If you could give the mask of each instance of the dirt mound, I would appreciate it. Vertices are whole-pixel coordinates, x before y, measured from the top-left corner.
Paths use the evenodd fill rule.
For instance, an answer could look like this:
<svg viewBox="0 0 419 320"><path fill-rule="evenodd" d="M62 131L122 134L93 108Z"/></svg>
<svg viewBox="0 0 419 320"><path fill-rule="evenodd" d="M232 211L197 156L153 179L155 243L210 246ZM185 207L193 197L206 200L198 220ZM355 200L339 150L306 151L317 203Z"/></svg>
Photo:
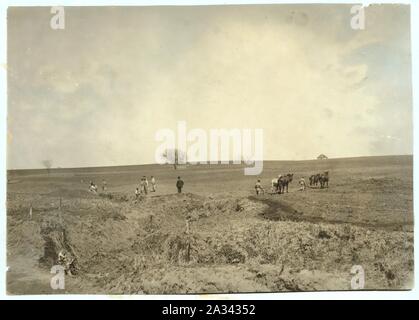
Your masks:
<svg viewBox="0 0 419 320"><path fill-rule="evenodd" d="M253 196L250 196L248 200L261 202L267 205L266 209L262 211L259 215L266 219L276 221L302 221L303 219L302 215L303 213L296 210L289 205L277 200L273 200L268 198L261 198Z"/></svg>
<svg viewBox="0 0 419 320"><path fill-rule="evenodd" d="M28 221L23 208L16 208L8 220L13 236L8 243L9 248L22 253L34 252L39 265L45 271L56 263L59 252L64 250L70 259L76 259L78 272L73 281L92 293L196 293L295 291L337 289L350 289L351 267L355 264L362 265L368 275L367 288L406 288L413 267L413 235L396 231L372 230L348 224L334 224L305 220L303 215L284 203L244 197L201 196L187 193L162 196L150 196L138 201L130 200L122 201L117 197L65 198L59 211L56 206L45 206L43 211L38 211L33 221Z"/></svg>
<svg viewBox="0 0 419 320"><path fill-rule="evenodd" d="M58 189L53 191L46 194L46 196L51 197L67 199L86 199L93 198L97 197L97 195L87 190L81 189L72 189L60 188Z"/></svg>
<svg viewBox="0 0 419 320"><path fill-rule="evenodd" d="M396 222L385 222L371 221L367 222L361 221L348 221L340 219L327 218L322 216L304 215L304 213L295 209L284 201L270 198L250 196L249 200L262 203L266 205L265 209L259 215L265 219L276 221L285 221L308 222L317 224L321 223L332 224L349 224L364 227L397 231L409 230L413 227L412 222L408 221ZM320 212L323 208L319 208Z"/></svg>

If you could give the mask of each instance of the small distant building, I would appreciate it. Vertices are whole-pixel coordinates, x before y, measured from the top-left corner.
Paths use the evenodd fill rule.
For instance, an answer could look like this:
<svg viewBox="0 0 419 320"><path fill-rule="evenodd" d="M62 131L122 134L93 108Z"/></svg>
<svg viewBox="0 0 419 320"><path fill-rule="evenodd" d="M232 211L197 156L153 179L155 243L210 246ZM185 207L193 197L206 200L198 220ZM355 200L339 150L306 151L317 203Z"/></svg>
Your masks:
<svg viewBox="0 0 419 320"><path fill-rule="evenodd" d="M325 160L329 158L325 155L323 154L321 154L316 158L319 160Z"/></svg>

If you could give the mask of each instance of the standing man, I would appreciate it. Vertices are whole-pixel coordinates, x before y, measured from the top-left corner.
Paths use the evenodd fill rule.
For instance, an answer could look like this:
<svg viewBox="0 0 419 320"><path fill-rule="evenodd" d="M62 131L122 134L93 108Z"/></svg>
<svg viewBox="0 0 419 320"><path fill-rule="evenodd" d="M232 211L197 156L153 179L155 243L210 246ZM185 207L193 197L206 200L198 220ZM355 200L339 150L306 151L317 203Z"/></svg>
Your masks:
<svg viewBox="0 0 419 320"><path fill-rule="evenodd" d="M140 194L143 194L144 190L144 183L143 176L140 181L140 185L139 183L140 189Z"/></svg>
<svg viewBox="0 0 419 320"><path fill-rule="evenodd" d="M180 177L179 175L177 179L176 186L179 194L180 193L182 192L183 185L184 187L184 183L183 181Z"/></svg>
<svg viewBox="0 0 419 320"><path fill-rule="evenodd" d="M148 194L148 191L149 183L146 176L144 176L145 190L145 194Z"/></svg>
<svg viewBox="0 0 419 320"><path fill-rule="evenodd" d="M156 181L154 177L155 176L151 176L151 192L155 192L156 190Z"/></svg>
<svg viewBox="0 0 419 320"><path fill-rule="evenodd" d="M106 180L103 179L102 182L102 190L104 193L107 189L107 184Z"/></svg>
<svg viewBox="0 0 419 320"><path fill-rule="evenodd" d="M140 186L141 194L147 194L148 189L147 188L147 182L145 178L145 177L144 175L141 179Z"/></svg>
<svg viewBox="0 0 419 320"><path fill-rule="evenodd" d="M278 175L277 184L277 193L281 193L282 179L282 175Z"/></svg>

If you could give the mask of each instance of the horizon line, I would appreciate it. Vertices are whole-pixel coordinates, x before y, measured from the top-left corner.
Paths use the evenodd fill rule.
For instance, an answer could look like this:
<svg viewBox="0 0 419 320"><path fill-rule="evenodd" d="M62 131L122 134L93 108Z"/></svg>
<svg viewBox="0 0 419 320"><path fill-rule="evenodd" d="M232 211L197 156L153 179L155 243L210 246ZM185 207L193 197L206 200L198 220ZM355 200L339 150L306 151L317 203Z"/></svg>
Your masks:
<svg viewBox="0 0 419 320"><path fill-rule="evenodd" d="M327 159L320 160L316 158L312 159L308 159L290 160L292 159L284 160L273 159L265 160L261 160L264 162L290 162L313 161L323 161L341 159L368 158L366 157L391 157L410 156L414 156L413 152L412 154L394 154L380 155L358 156L354 156L332 157L327 157ZM52 167L48 170L56 170L77 169L92 169L101 168L124 167L144 166L157 165L167 165L171 166L175 164L165 163L167 164L149 163L144 163L140 164L109 165L97 166L86 166L64 167ZM210 161L204 161L207 163L201 163L199 160L197 164L188 164L190 165L246 165L242 160L240 164L228 163L221 163L221 159L218 163L211 164ZM47 170L47 168L43 167L38 167L36 168L17 168L6 169L6 171L14 171L37 170ZM178 166L187 165L188 163L178 164ZM229 162L233 162L235 160L228 160Z"/></svg>

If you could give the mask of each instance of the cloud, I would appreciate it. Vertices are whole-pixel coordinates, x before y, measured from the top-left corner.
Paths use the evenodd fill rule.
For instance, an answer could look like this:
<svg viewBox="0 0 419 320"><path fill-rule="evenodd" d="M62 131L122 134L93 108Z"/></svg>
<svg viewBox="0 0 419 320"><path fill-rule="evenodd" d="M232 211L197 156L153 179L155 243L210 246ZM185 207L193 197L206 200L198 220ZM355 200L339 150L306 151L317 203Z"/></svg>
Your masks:
<svg viewBox="0 0 419 320"><path fill-rule="evenodd" d="M167 127L175 129L178 120L186 120L189 128L264 128L265 159L311 159L321 153L331 156L345 156L412 153L410 56L408 7L395 5L369 6L366 13L367 27L362 32L350 29L350 5L268 5L261 6L164 7L128 8L66 8L66 29L58 32L48 28L49 11L44 8L9 8L9 83L8 130L12 137L8 150L8 167L13 168L37 167L46 154L60 167L133 164L153 162L156 144L154 137L156 131Z"/></svg>

